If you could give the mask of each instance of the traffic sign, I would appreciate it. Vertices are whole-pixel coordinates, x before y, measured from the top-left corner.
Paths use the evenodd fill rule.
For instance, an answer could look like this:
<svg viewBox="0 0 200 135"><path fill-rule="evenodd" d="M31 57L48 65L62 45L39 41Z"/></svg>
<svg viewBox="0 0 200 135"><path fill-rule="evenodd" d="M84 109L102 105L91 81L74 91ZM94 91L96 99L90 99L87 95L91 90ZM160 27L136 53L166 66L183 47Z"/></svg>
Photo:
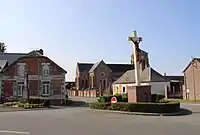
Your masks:
<svg viewBox="0 0 200 135"><path fill-rule="evenodd" d="M117 98L116 97L112 97L111 99L111 103L117 103Z"/></svg>

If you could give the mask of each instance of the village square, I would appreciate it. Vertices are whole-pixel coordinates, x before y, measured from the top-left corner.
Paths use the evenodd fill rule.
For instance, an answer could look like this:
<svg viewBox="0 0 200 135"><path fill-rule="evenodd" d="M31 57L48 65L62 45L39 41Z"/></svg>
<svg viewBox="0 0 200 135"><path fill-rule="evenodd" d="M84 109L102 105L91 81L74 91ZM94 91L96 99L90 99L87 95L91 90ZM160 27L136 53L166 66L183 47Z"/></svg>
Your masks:
<svg viewBox="0 0 200 135"><path fill-rule="evenodd" d="M128 42L133 46L133 52L130 56L130 64L107 64L102 60L95 63L81 63L77 62L75 82L71 82L65 81L65 77L66 71L45 55L43 50L34 50L28 53L10 53L4 52L0 53L1 75L1 101L0 114L1 120L0 125L0 133L5 135L10 134L46 134L51 135L58 134L64 134L68 132L72 134L102 134L105 129L107 133L114 134L132 134L132 130L138 134L170 134L162 131L170 131L170 133L183 134L188 134L192 132L199 133L198 127L200 123L196 120L200 117L199 112L200 111L198 102L199 98L198 90L197 92L187 90L194 88L189 77L185 78L191 74L190 67L195 71L198 76L198 59L194 58L190 64L184 70L184 76L170 76L160 74L151 67L149 61L148 53L140 49L140 43L144 38L137 36L137 31L133 31L132 35L128 38ZM5 43L1 43L2 50L6 49ZM141 123L146 130L140 130ZM153 126L157 126L157 130L152 130ZM197 63L194 69L193 63ZM183 101L187 103L179 104ZM126 103L131 103L128 107ZM111 105L107 108L108 103ZM167 106L171 105L171 107L164 107ZM117 111L111 111L116 109Z"/></svg>

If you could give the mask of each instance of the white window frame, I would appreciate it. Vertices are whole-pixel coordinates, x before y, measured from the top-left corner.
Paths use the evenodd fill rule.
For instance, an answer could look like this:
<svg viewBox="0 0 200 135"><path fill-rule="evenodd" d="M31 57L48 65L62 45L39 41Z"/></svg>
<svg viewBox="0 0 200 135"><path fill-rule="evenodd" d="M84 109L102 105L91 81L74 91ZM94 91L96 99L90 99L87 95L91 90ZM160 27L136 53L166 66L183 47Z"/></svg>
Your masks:
<svg viewBox="0 0 200 135"><path fill-rule="evenodd" d="M51 91L50 93L51 90L50 89L50 82L46 81L43 81L42 84L42 95L50 95ZM46 89L49 88L49 90ZM45 92L44 93L44 91L45 91Z"/></svg>
<svg viewBox="0 0 200 135"><path fill-rule="evenodd" d="M25 65L27 64L23 63L18 63L17 66L18 64L17 71L18 76L23 77L25 76Z"/></svg>
<svg viewBox="0 0 200 135"><path fill-rule="evenodd" d="M126 93L126 87L124 85L122 88L122 94L125 94ZM124 89L125 91L123 91Z"/></svg>
<svg viewBox="0 0 200 135"><path fill-rule="evenodd" d="M23 94L24 84L22 83L18 83L17 91L16 92L16 96L22 96ZM20 91L21 94L19 94Z"/></svg>
<svg viewBox="0 0 200 135"><path fill-rule="evenodd" d="M50 65L49 67L50 63L42 63L42 75L45 76L49 76L50 74Z"/></svg>

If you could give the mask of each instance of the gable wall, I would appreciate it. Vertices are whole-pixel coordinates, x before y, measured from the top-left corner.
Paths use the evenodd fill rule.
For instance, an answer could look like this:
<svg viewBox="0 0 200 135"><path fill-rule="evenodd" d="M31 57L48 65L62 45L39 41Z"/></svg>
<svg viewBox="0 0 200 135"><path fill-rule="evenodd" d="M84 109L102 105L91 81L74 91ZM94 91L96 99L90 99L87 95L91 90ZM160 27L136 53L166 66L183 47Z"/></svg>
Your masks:
<svg viewBox="0 0 200 135"><path fill-rule="evenodd" d="M196 99L200 99L200 64L197 60L196 62L197 64L197 68L195 67L193 68L192 64L187 68L184 74L185 87L185 91L183 92L187 92L187 88L189 91L188 95L190 100L194 100L196 94ZM194 69L194 73L193 75L193 71Z"/></svg>

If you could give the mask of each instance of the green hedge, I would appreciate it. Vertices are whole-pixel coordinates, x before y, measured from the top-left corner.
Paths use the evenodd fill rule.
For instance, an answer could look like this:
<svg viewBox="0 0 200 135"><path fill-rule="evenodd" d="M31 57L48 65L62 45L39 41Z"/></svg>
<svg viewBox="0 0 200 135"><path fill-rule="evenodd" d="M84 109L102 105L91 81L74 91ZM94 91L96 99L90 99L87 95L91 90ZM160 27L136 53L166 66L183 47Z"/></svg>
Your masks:
<svg viewBox="0 0 200 135"><path fill-rule="evenodd" d="M128 94L117 94L113 95L101 96L98 101L98 102L102 103L111 102L111 98L114 97L116 97L118 102L128 102ZM164 99L166 97L164 95L160 94L152 94L151 97L151 102L158 103L159 101Z"/></svg>
<svg viewBox="0 0 200 135"><path fill-rule="evenodd" d="M151 102L158 102L166 97L164 96L166 95L159 94L151 94Z"/></svg>
<svg viewBox="0 0 200 135"><path fill-rule="evenodd" d="M178 102L159 103L141 102L132 103L120 102L114 104L106 103L92 102L94 103L90 103L89 106L92 109L96 109L113 110L121 111L134 112L138 112L155 113L169 113L178 111L180 108L180 103Z"/></svg>
<svg viewBox="0 0 200 135"><path fill-rule="evenodd" d="M128 102L128 95L126 94L117 94L113 95L101 96L98 101L101 103L111 102L111 99L112 97L116 97L118 102Z"/></svg>

